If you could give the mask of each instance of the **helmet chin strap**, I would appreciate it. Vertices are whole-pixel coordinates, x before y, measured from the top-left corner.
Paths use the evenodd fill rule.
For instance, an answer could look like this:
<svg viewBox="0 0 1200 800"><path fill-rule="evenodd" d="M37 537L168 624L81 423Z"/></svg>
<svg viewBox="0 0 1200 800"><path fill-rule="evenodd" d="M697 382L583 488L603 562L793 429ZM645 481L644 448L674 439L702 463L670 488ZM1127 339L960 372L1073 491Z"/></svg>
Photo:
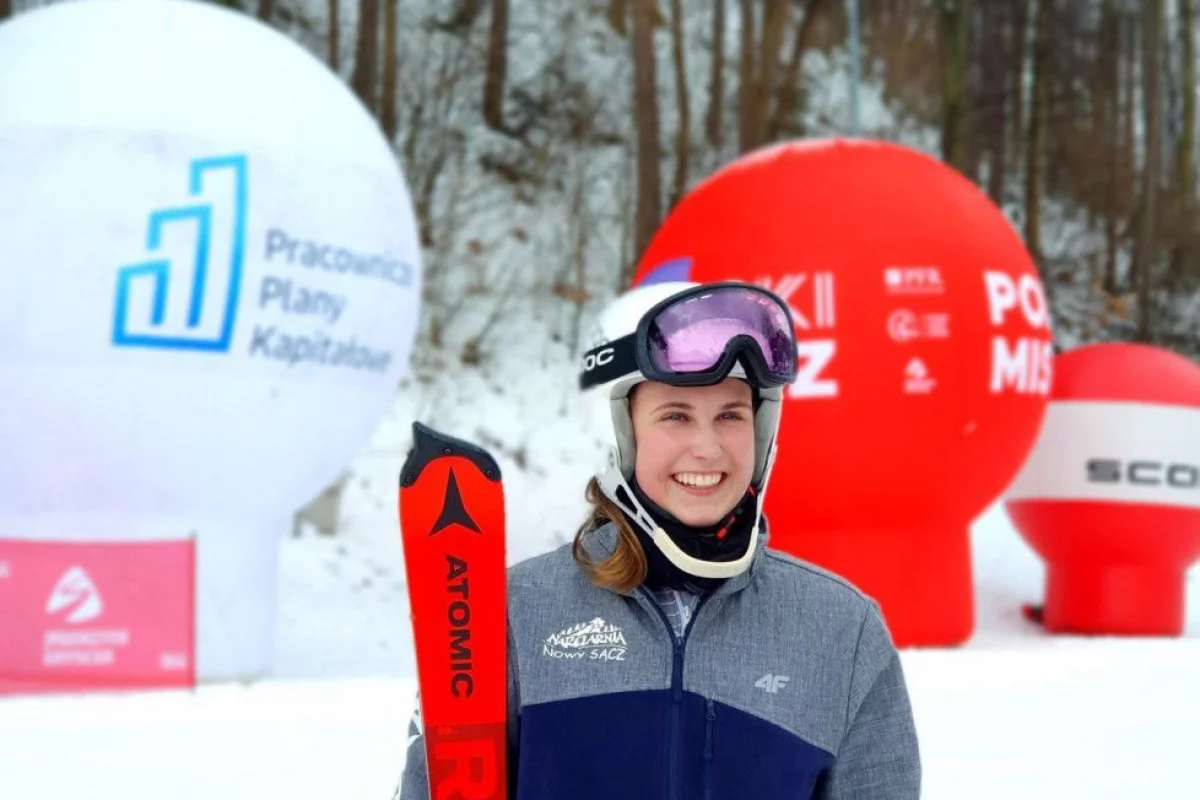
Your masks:
<svg viewBox="0 0 1200 800"><path fill-rule="evenodd" d="M776 449L773 441L769 451L763 484L756 496L755 518L748 541L746 552L734 561L714 562L698 559L684 552L654 520L642 506L630 488L620 469L616 447L610 450L605 470L600 477L600 485L605 495L622 509L631 521L647 533L653 542L675 567L695 577L720 579L733 577L742 573L748 568L755 554L767 481L773 464Z"/></svg>

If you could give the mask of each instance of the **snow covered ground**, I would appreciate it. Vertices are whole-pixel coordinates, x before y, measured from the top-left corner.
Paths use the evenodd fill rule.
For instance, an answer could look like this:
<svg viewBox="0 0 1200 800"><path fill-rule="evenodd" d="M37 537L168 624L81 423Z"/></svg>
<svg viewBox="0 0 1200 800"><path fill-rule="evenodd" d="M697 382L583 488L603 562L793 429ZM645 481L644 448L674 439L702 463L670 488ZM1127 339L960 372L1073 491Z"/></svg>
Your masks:
<svg viewBox="0 0 1200 800"><path fill-rule="evenodd" d="M394 508L394 480L412 407L402 401L357 460L339 535L330 539L310 532L283 545L276 676L248 685L207 685L192 691L0 700L0 798L134 800L388 798L400 774L415 685ZM1057 800L1132 796L1187 800L1200 796L1200 778L1193 761L1200 731L1200 580L1189 581L1187 634L1181 639L1123 640L1050 637L1020 616L1020 604L1041 599L1043 567L1010 526L1001 508L992 507L972 527L978 606L976 635L964 648L903 652L925 762L925 799ZM525 475L501 457L515 499L513 561L554 546L578 518L578 465L540 461L541 468ZM533 526L540 519L559 523Z"/></svg>
<svg viewBox="0 0 1200 800"><path fill-rule="evenodd" d="M387 800L401 768L413 680L400 678L262 682L252 687L212 685L193 692L7 701L0 708L0 797L39 800L44 798L222 800L379 798ZM1200 641L1108 643L1050 643L947 652L904 653L925 764L925 798L932 800L1056 800L1121 797L1195 800L1198 780L1194 762L1200 706L1195 680L1200 671Z"/></svg>
<svg viewBox="0 0 1200 800"><path fill-rule="evenodd" d="M413 689L411 678L270 682L252 686L205 686L196 692L5 701L0 714L0 798L87 798L91 800L247 798L388 798L403 762L404 732ZM1175 642L1107 643L1049 643L947 652L911 652L904 655L918 723L926 771L924 796L930 800L1146 797L1185 800L1196 796L1195 752L1200 703L1194 680L1200 672L1200 640Z"/></svg>

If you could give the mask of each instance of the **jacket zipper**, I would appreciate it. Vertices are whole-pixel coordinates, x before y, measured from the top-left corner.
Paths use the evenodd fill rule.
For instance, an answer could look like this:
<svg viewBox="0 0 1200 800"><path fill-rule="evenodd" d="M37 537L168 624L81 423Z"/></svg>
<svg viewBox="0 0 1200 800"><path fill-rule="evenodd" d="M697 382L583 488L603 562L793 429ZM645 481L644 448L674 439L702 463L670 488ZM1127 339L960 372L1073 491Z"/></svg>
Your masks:
<svg viewBox="0 0 1200 800"><path fill-rule="evenodd" d="M713 743L713 729L715 718L715 704L713 699L707 697L706 730L703 758L704 758L704 800L710 800L713 793L713 777L712 773L714 756Z"/></svg>
<svg viewBox="0 0 1200 800"><path fill-rule="evenodd" d="M702 595L693 611L689 622L686 626L682 638L676 635L668 617L656 600L643 588L638 589L658 614L673 642L671 692L672 706L668 732L668 752L669 756L668 775L668 800L675 800L678 794L677 776L679 755L678 751L679 729L681 724L683 692L682 688L685 648L701 608L708 598L708 594Z"/></svg>
<svg viewBox="0 0 1200 800"><path fill-rule="evenodd" d="M713 749L713 724L715 720L715 705L713 700L710 698L706 700L707 706L706 722L707 720L704 754L704 759L711 762L714 756Z"/></svg>

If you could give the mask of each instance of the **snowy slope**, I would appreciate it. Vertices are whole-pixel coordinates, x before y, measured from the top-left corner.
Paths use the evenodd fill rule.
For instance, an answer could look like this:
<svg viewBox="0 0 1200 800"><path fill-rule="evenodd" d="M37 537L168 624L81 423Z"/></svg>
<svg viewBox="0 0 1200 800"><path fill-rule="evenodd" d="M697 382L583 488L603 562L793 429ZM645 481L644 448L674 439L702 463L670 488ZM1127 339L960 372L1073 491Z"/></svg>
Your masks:
<svg viewBox="0 0 1200 800"><path fill-rule="evenodd" d="M403 766L407 723L415 685L411 678L272 681L252 686L203 687L195 692L5 701L0 719L0 797L28 800L158 800L221 800L388 798ZM1003 648L903 653L903 658L921 741L925 800L1085 800L1115 797L1151 797L1161 800L1195 800L1198 785L1193 763L1200 704L1194 684L1200 669L1200 641L1194 637L1180 642L1044 642Z"/></svg>

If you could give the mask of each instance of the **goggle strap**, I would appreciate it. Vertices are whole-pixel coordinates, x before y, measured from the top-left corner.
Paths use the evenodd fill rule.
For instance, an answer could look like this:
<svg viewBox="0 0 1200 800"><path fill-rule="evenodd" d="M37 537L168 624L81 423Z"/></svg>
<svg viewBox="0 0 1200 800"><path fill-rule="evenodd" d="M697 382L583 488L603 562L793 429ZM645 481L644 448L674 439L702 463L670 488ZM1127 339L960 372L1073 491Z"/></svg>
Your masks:
<svg viewBox="0 0 1200 800"><path fill-rule="evenodd" d="M586 390L594 386L601 385L638 371L635 346L636 336L631 334L600 345L586 352L583 357L579 381L581 390Z"/></svg>

